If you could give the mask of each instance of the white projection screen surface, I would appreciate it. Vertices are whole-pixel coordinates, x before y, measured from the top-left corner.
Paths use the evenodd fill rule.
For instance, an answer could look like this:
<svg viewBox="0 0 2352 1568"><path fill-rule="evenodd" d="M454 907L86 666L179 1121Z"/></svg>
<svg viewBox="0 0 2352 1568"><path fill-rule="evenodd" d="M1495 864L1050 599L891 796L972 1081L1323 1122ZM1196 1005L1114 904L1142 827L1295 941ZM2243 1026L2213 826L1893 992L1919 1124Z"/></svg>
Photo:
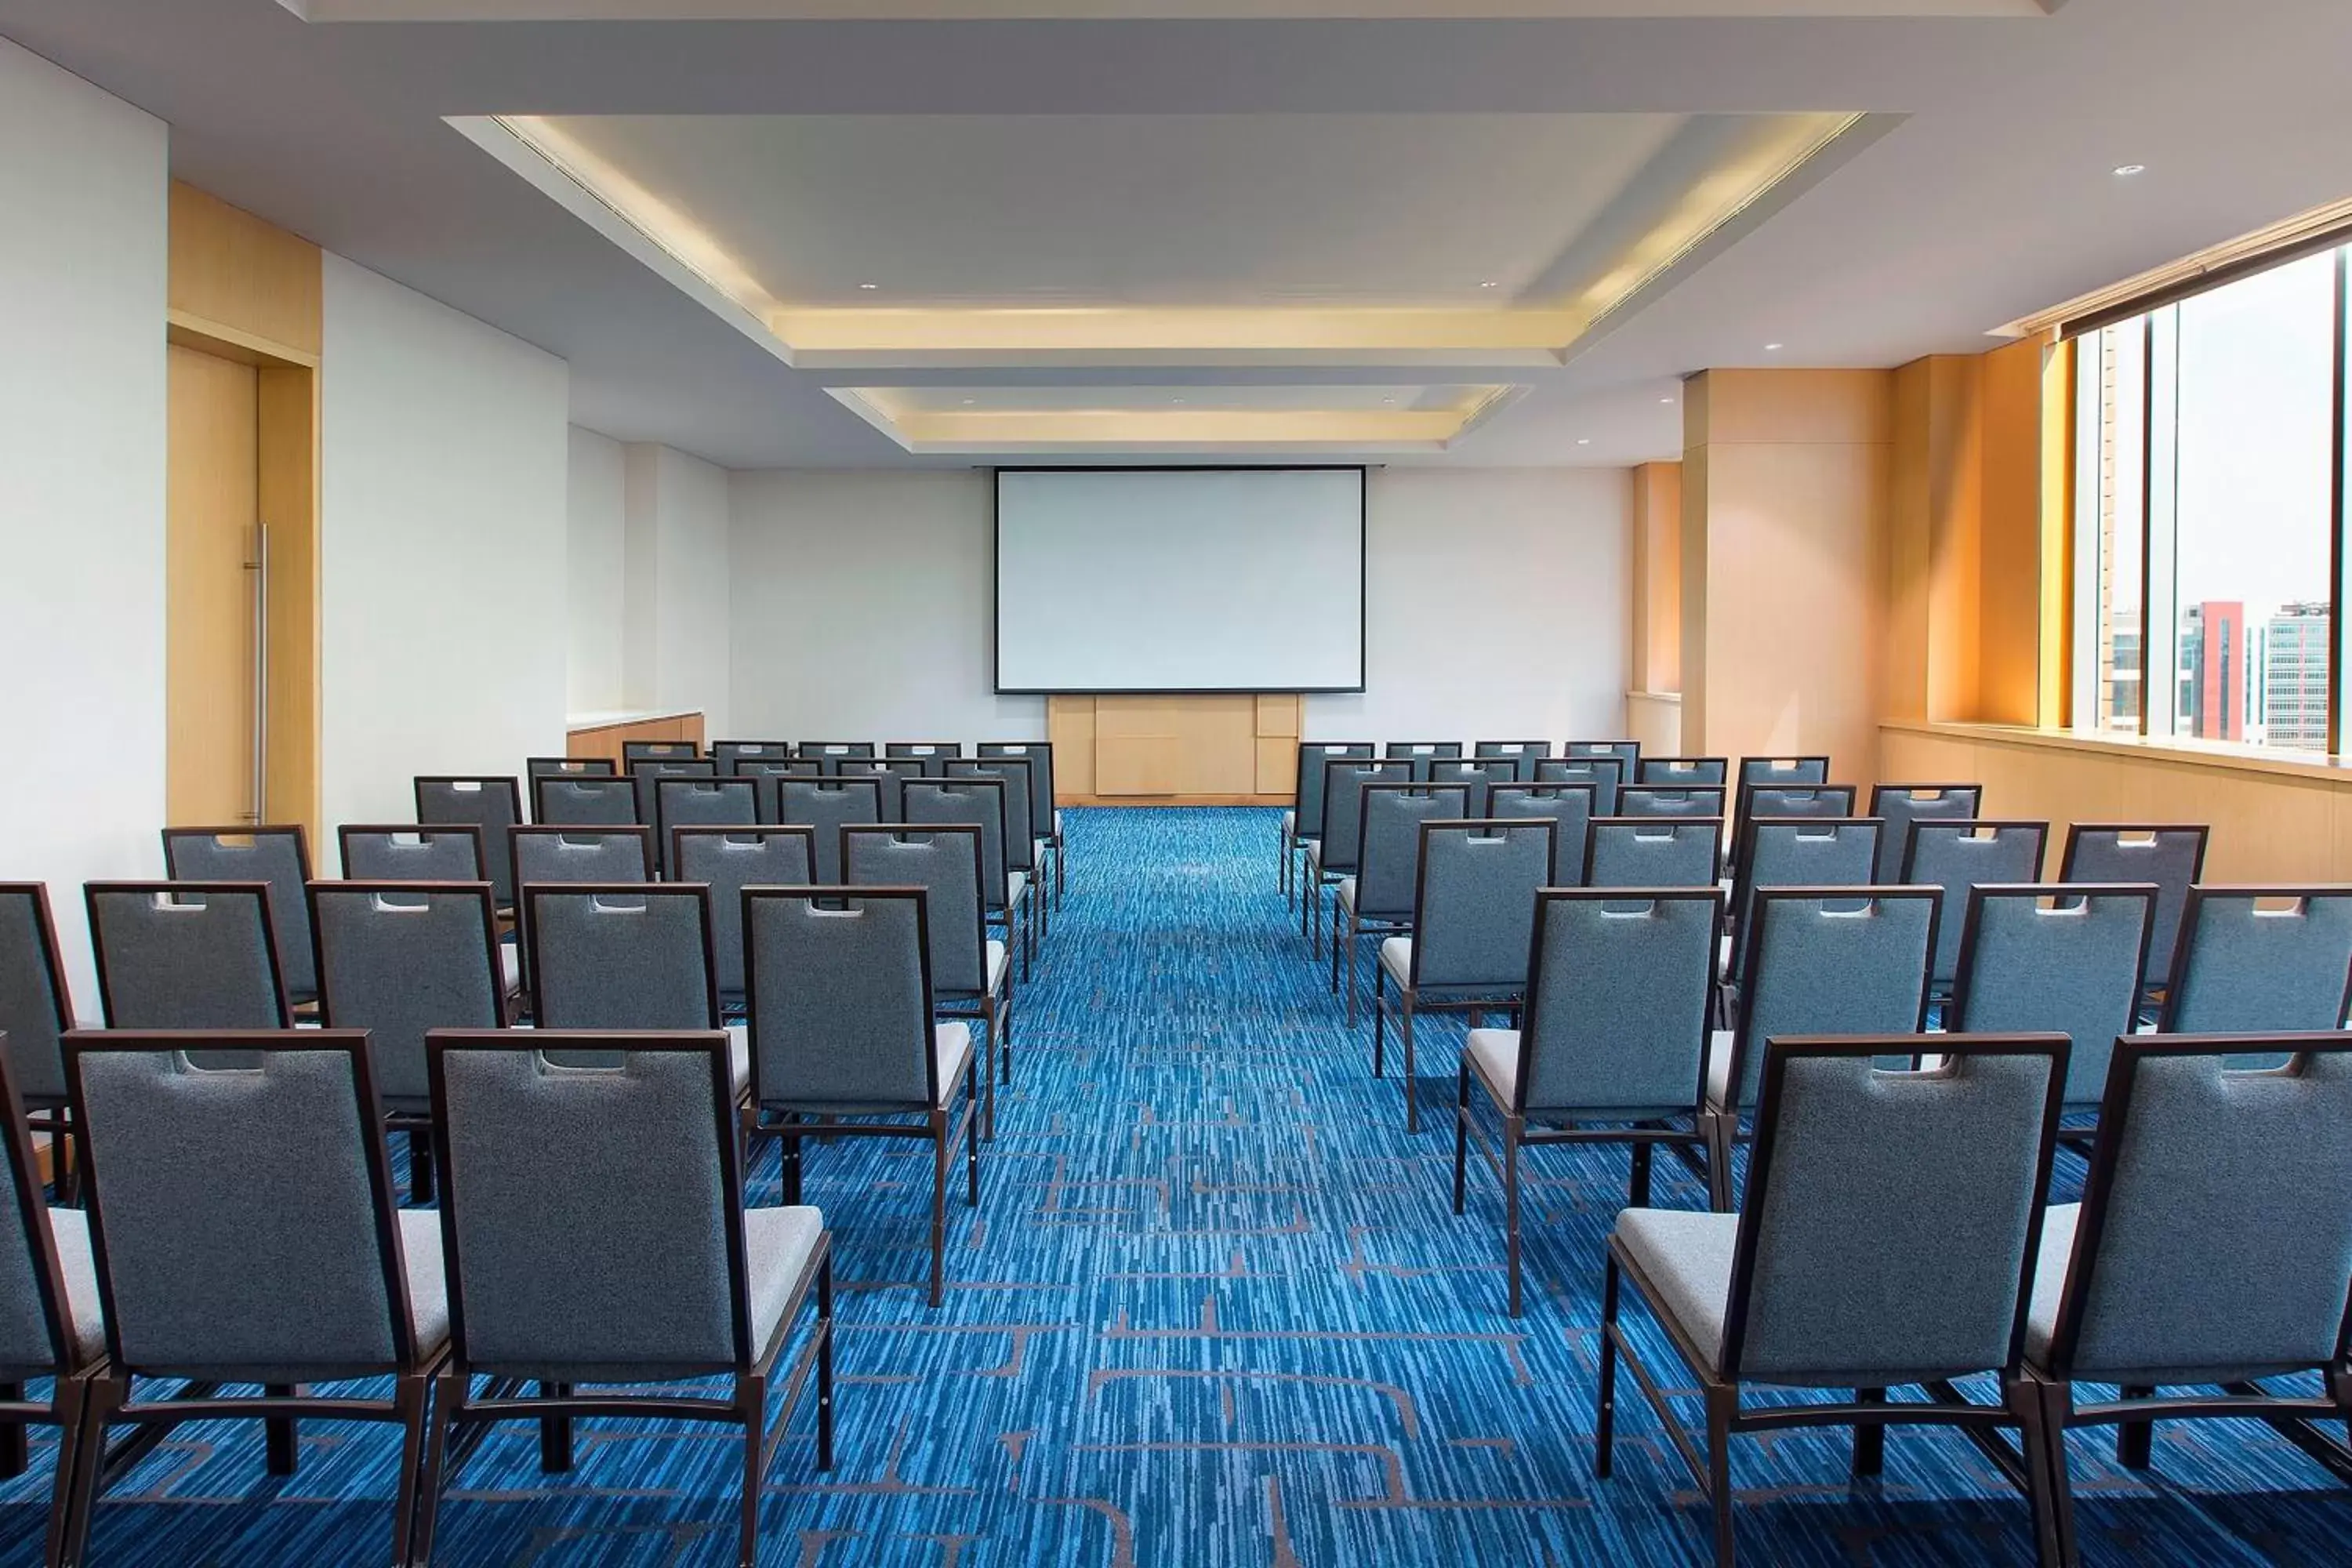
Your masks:
<svg viewBox="0 0 2352 1568"><path fill-rule="evenodd" d="M1000 469L996 475L995 688L1001 693L1275 692L1361 691L1364 679L1364 472L1360 468L1258 469Z"/></svg>

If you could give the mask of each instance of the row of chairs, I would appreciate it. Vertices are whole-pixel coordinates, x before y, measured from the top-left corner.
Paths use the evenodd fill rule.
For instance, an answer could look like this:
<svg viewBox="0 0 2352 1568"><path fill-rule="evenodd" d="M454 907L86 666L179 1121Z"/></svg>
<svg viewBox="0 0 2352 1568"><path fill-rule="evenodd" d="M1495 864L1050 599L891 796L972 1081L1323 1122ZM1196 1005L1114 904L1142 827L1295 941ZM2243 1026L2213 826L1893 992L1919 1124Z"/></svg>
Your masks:
<svg viewBox="0 0 2352 1568"><path fill-rule="evenodd" d="M667 1416L741 1428L740 1563L755 1563L762 1478L797 1405L814 1390L817 1468L831 1468L834 1430L830 1232L812 1206L746 1208L725 1035L435 1030L425 1044L439 1211L396 1206L375 1057L362 1030L69 1031L59 1056L85 1161L83 1209L47 1207L9 1052L0 1056L1 1141L13 1201L0 1205L0 1420L15 1424L15 1468L23 1468L23 1424L54 1424L61 1434L46 1552L51 1567L83 1563L103 1482L180 1422L229 1418L262 1421L270 1473L295 1474L300 1420L392 1422L404 1435L389 1560L398 1568L430 1563L439 1500L480 1430L502 1420L540 1422L543 1470L569 1469L575 1418ZM270 1180L219 1155L236 1148L269 1150ZM142 1435L109 1454L109 1430L128 1426ZM717 1378L720 1391L660 1386ZM34 1379L54 1379L45 1399L24 1389ZM360 1380L391 1379L389 1398Z"/></svg>

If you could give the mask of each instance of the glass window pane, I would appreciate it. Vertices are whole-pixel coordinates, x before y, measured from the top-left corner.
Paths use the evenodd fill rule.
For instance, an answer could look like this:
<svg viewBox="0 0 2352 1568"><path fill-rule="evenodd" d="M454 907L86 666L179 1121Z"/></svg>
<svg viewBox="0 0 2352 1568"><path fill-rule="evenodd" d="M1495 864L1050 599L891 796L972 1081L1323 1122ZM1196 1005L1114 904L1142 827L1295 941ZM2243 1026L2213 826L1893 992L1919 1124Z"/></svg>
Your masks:
<svg viewBox="0 0 2352 1568"><path fill-rule="evenodd" d="M2083 494L2096 494L2099 584L2095 641L2086 645L2096 662L2092 680L2093 712L2077 714L2077 727L2137 734L2140 728L2147 378L2146 322L2137 319L2104 330L2085 345L2086 356L2096 359L2098 433L2095 474L2084 476Z"/></svg>

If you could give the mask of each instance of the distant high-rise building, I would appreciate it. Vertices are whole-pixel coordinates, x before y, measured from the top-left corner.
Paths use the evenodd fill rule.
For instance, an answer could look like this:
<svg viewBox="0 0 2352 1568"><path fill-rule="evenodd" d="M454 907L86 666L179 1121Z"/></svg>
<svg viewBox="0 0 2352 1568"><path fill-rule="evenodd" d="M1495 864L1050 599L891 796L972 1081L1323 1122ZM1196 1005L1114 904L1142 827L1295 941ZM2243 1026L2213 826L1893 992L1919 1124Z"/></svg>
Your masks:
<svg viewBox="0 0 2352 1568"><path fill-rule="evenodd" d="M2245 613L2242 602L2206 601L2184 610L2179 639L2179 733L2194 738L2232 742L2245 739L2246 695Z"/></svg>
<svg viewBox="0 0 2352 1568"><path fill-rule="evenodd" d="M2285 604L2267 623L2263 639L2263 713L2269 744L2323 751L2327 742L2329 668L2332 647L2329 605L2325 601Z"/></svg>
<svg viewBox="0 0 2352 1568"><path fill-rule="evenodd" d="M2111 616L2109 630L2103 651L2102 690L2106 704L2101 720L2108 730L2137 734L2140 729L2142 677L2141 661L2142 631L2136 613L2118 612Z"/></svg>

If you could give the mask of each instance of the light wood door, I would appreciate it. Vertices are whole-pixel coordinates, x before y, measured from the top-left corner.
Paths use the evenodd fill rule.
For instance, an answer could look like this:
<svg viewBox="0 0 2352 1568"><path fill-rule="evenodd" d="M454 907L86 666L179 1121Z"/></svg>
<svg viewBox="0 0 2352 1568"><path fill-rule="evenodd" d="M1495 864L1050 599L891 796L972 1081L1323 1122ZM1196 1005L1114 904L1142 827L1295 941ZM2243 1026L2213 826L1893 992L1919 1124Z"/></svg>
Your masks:
<svg viewBox="0 0 2352 1568"><path fill-rule="evenodd" d="M167 555L167 814L171 824L197 826L247 822L253 808L255 636L251 574L247 571L257 514L257 380L255 367L176 345L169 348Z"/></svg>

